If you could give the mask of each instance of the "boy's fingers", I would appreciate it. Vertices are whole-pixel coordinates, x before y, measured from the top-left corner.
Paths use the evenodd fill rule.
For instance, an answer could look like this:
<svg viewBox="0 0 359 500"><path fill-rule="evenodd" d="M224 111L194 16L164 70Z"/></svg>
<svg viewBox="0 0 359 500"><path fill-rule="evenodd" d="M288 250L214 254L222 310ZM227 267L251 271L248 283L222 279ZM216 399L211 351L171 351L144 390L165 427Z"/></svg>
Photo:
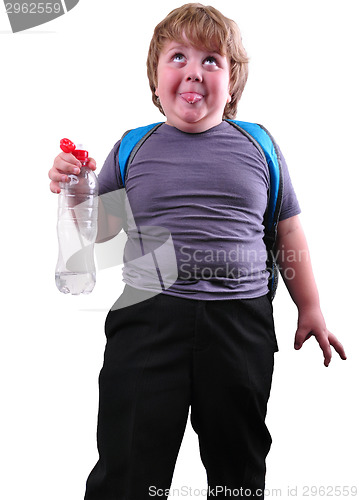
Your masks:
<svg viewBox="0 0 359 500"><path fill-rule="evenodd" d="M49 178L56 183L63 182L68 182L69 178L64 172L56 170L50 170L49 174Z"/></svg>
<svg viewBox="0 0 359 500"><path fill-rule="evenodd" d="M71 153L67 153L61 152L55 160L59 160L56 162L62 164L62 160L63 161L67 164L73 165L81 167L82 165L80 161L72 154ZM90 157L88 159L88 165L91 169L95 170L96 168L96 160Z"/></svg>
<svg viewBox="0 0 359 500"><path fill-rule="evenodd" d="M79 164L67 162L66 160L56 158L53 167L50 169L49 174L49 178L52 180L56 181L60 181L62 179L59 179L58 175L61 174L73 174L77 175L80 171L81 164L79 161Z"/></svg>
<svg viewBox="0 0 359 500"><path fill-rule="evenodd" d="M294 347L296 350L300 349L305 341L314 335L323 353L324 359L324 365L328 367L332 357L332 351L331 346L333 346L335 350L340 356L343 360L347 359L343 346L333 334L327 331L322 332L314 334L313 332L309 332L304 328L298 328L295 337L295 342Z"/></svg>
<svg viewBox="0 0 359 500"><path fill-rule="evenodd" d="M88 158L88 167L92 169L93 170L97 169L96 168L96 161L92 158Z"/></svg>
<svg viewBox="0 0 359 500"><path fill-rule="evenodd" d="M51 181L50 184L50 189L53 193L58 194L59 194L61 190L59 184L53 181Z"/></svg>
<svg viewBox="0 0 359 500"><path fill-rule="evenodd" d="M340 355L341 359L346 360L347 358L345 351L343 346L333 334L329 333L329 334L328 338L330 343L334 348L339 355Z"/></svg>
<svg viewBox="0 0 359 500"><path fill-rule="evenodd" d="M72 174L76 175L80 173L81 162L74 157L71 153L66 153L62 152L55 158L53 166L48 172L48 176L51 180L50 185L50 190L53 192L58 194L61 191L59 183L62 182L68 182L69 180L68 175ZM96 162L93 158L89 158L88 166L92 170L96 170Z"/></svg>
<svg viewBox="0 0 359 500"><path fill-rule="evenodd" d="M64 162L79 166L81 166L81 162L72 154L70 153L66 153L62 152L55 158L55 162L57 160L61 161L62 159Z"/></svg>
<svg viewBox="0 0 359 500"><path fill-rule="evenodd" d="M69 172L75 168L80 168L81 166L81 162L74 157L71 153L60 153L55 159L54 161L53 168L64 171Z"/></svg>
<svg viewBox="0 0 359 500"><path fill-rule="evenodd" d="M304 342L312 336L312 333L308 333L307 329L302 328L298 328L296 333L295 335L295 339L294 348L296 349L300 349L302 346Z"/></svg>
<svg viewBox="0 0 359 500"><path fill-rule="evenodd" d="M329 341L327 335L323 334L320 334L316 335L316 339L323 353L324 359L324 364L327 368L331 360L332 356L332 352Z"/></svg>
<svg viewBox="0 0 359 500"><path fill-rule="evenodd" d="M327 335L314 335L323 353L324 359L324 365L327 367L331 361L332 353L329 341ZM296 350L300 349L305 341L309 339L313 335L313 331L308 333L306 329L298 329L296 335L295 340L295 344L294 346Z"/></svg>
<svg viewBox="0 0 359 500"><path fill-rule="evenodd" d="M63 172L71 173L75 173L74 169L79 168L82 166L81 162L74 157L71 153L60 153L55 159L53 167L54 168ZM95 170L96 168L96 162L93 158L89 158L88 165L90 169Z"/></svg>
<svg viewBox="0 0 359 500"><path fill-rule="evenodd" d="M328 366L331 360L332 356L332 351L331 346L333 346L335 350L340 356L343 360L347 359L344 349L342 345L338 340L330 331L325 335L321 335L317 340L323 352L325 360L324 361L325 366Z"/></svg>

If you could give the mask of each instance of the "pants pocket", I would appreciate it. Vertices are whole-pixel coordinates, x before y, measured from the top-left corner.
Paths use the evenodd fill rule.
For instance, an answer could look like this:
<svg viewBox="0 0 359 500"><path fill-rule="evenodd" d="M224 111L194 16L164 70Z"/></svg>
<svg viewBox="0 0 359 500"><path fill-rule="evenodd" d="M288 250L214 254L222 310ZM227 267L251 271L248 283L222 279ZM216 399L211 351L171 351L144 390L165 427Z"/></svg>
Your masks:
<svg viewBox="0 0 359 500"><path fill-rule="evenodd" d="M105 322L105 334L108 339L110 337L116 332L120 330L123 323L130 322L134 322L141 319L141 316L146 313L148 307L151 307L153 302L159 294L157 292L153 292L137 289L126 284L123 292L113 305L107 315Z"/></svg>
<svg viewBox="0 0 359 500"><path fill-rule="evenodd" d="M275 330L273 314L273 306L268 294L260 297L249 299L240 299L245 306L251 319L257 326L261 338L265 337L265 338L270 344L275 352L279 351Z"/></svg>

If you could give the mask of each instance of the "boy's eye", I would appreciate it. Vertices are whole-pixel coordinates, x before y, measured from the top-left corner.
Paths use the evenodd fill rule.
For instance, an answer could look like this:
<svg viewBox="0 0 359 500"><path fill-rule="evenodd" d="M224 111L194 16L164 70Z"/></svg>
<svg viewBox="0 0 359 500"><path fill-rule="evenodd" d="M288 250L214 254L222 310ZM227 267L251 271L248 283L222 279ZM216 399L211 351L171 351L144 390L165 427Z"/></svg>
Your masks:
<svg viewBox="0 0 359 500"><path fill-rule="evenodd" d="M176 62L183 62L184 58L184 55L180 53L178 53L173 56L173 61Z"/></svg>
<svg viewBox="0 0 359 500"><path fill-rule="evenodd" d="M208 56L204 61L205 64L212 65L218 65L218 63L215 57L211 56Z"/></svg>
<svg viewBox="0 0 359 500"><path fill-rule="evenodd" d="M207 56L204 60L203 64L210 66L218 66L218 62L217 59L213 56ZM173 61L178 63L182 63L185 62L185 56L181 53L176 53L172 58Z"/></svg>

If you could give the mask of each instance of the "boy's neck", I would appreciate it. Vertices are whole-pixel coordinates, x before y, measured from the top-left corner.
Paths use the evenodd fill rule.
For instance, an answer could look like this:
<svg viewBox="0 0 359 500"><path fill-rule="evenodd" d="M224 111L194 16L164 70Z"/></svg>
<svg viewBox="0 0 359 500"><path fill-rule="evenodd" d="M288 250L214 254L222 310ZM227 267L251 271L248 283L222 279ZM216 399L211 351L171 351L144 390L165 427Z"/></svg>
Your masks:
<svg viewBox="0 0 359 500"><path fill-rule="evenodd" d="M175 125L167 121L166 120L165 124L183 132L188 133L196 134L205 132L214 128L221 124L224 121L221 119L218 123L214 123L210 125L206 124L208 125L203 124L202 126L199 124L191 124L179 125L177 124Z"/></svg>

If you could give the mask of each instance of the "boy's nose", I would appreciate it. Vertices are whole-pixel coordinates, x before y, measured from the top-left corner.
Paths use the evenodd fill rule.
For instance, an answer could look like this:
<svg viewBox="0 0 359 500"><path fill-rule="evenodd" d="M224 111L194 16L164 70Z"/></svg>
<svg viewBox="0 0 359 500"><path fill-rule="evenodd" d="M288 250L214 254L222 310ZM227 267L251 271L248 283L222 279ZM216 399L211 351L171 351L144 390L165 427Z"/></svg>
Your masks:
<svg viewBox="0 0 359 500"><path fill-rule="evenodd" d="M202 74L198 66L199 65L191 64L193 65L188 65L186 75L186 81L197 81L201 82L202 80Z"/></svg>
<svg viewBox="0 0 359 500"><path fill-rule="evenodd" d="M186 79L188 80L186 81L197 81L201 82L202 80L201 76L198 74L190 74L192 75L188 75Z"/></svg>

